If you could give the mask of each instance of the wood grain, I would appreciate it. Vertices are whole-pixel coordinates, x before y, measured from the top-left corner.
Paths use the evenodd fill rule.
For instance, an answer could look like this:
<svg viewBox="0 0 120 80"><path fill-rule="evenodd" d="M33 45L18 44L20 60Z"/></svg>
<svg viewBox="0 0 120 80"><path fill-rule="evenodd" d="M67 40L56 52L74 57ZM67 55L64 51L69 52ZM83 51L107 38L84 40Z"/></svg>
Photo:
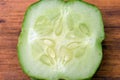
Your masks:
<svg viewBox="0 0 120 80"><path fill-rule="evenodd" d="M18 37L21 30L21 24L23 20L23 17L28 6L34 2L38 1L36 0L0 0L0 80L30 80L23 72L20 67L18 60L16 48ZM102 63L99 69L95 75L93 79L94 80L120 80L120 0L84 0L95 5L99 7L100 8L103 15L103 18L105 26L106 38L103 43L103 49L104 55Z"/></svg>

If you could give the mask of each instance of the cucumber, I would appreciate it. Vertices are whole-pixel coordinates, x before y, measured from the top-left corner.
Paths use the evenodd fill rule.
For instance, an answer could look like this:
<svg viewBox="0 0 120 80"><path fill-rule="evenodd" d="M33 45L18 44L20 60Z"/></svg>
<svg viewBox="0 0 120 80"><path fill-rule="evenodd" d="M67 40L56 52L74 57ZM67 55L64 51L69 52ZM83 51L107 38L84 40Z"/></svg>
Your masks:
<svg viewBox="0 0 120 80"><path fill-rule="evenodd" d="M20 63L24 72L30 77L33 77L30 79L37 80L86 80L90 80L95 73L101 62L102 58L102 48L101 43L104 39L105 37L103 21L101 15L100 10L96 7L95 6L85 2L81 0L65 0L67 1L61 0L41 0L29 7L25 15L22 27L22 30L19 37L18 44L18 55Z"/></svg>

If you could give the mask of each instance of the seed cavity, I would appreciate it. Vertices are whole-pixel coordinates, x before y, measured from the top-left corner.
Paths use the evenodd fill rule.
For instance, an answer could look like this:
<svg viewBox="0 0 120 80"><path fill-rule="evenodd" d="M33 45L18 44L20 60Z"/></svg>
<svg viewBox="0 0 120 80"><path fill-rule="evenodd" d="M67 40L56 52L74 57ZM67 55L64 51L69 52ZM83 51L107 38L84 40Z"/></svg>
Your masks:
<svg viewBox="0 0 120 80"><path fill-rule="evenodd" d="M34 30L39 34L44 35L50 35L51 34L53 30L52 27L49 26L52 25L52 24L49 19L45 16L40 16L36 21L34 26Z"/></svg>
<svg viewBox="0 0 120 80"><path fill-rule="evenodd" d="M66 53L64 57L64 63L66 64L72 60L72 53Z"/></svg>
<svg viewBox="0 0 120 80"><path fill-rule="evenodd" d="M56 22L56 26L55 24L56 29L55 30L55 34L58 36L61 34L63 29L62 18L60 17L61 18L57 21Z"/></svg>
<svg viewBox="0 0 120 80"><path fill-rule="evenodd" d="M69 49L74 49L80 47L81 42L72 42L68 44L67 47Z"/></svg>
<svg viewBox="0 0 120 80"><path fill-rule="evenodd" d="M57 27L55 32L57 36L61 34L62 32L62 26L58 26L58 29Z"/></svg>
<svg viewBox="0 0 120 80"><path fill-rule="evenodd" d="M55 58L56 56L56 54L53 48L47 48L47 52L48 54L51 58Z"/></svg>
<svg viewBox="0 0 120 80"><path fill-rule="evenodd" d="M89 35L89 30L86 24L83 23L79 25L79 30L86 35Z"/></svg>
<svg viewBox="0 0 120 80"><path fill-rule="evenodd" d="M82 56L86 53L87 46L83 46L85 47L80 47L75 50L74 53L76 58L80 58Z"/></svg>
<svg viewBox="0 0 120 80"><path fill-rule="evenodd" d="M45 64L50 66L51 64L50 58L46 55L42 55L40 58L41 62Z"/></svg>
<svg viewBox="0 0 120 80"><path fill-rule="evenodd" d="M61 53L60 51L61 54L59 58L60 58L62 64L63 63L64 65L71 61L73 57L72 52L68 50L68 49L64 47L65 48L61 48Z"/></svg>
<svg viewBox="0 0 120 80"><path fill-rule="evenodd" d="M85 53L86 48L79 48L77 49L76 49L74 53L75 53L75 57L78 58L84 55Z"/></svg>
<svg viewBox="0 0 120 80"><path fill-rule="evenodd" d="M47 26L50 22L45 16L41 16L36 20L34 28L37 29L40 27Z"/></svg>
<svg viewBox="0 0 120 80"><path fill-rule="evenodd" d="M53 40L49 39L43 39L45 45L50 46L55 46L55 42Z"/></svg>

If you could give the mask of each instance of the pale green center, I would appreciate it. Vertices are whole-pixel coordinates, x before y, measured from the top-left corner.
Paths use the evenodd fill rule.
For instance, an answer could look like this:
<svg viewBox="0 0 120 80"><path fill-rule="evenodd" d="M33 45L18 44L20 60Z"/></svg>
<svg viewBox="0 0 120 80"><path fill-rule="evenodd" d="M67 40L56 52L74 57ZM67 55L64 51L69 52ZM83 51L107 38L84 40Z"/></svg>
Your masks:
<svg viewBox="0 0 120 80"><path fill-rule="evenodd" d="M61 10L51 11L45 12L48 14L44 14L39 17L36 21L36 22L32 30L31 31L31 47L32 53L34 58L38 60L44 64L48 66L59 65L63 65L68 64L71 60L75 58L79 58L83 56L84 55L88 45L91 43L90 33L89 29L86 23L82 22L81 17L80 15L76 13L71 11L68 6L67 9L65 6L65 8Z"/></svg>

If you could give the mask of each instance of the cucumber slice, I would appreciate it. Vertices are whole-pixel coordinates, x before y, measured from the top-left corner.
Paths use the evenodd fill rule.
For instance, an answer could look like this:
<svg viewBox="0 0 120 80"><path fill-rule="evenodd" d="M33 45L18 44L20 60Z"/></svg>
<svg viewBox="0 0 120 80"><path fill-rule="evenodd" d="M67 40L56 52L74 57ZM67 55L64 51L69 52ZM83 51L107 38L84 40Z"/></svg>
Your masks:
<svg viewBox="0 0 120 80"><path fill-rule="evenodd" d="M100 64L102 59L102 51L101 42L103 41L104 37L104 32L103 23L100 11L94 6L85 2L78 0L70 0L66 1L62 0L42 0L30 6L27 11L24 20L21 34L20 35L18 43L18 55L22 68L26 74L36 80L56 80L60 79L71 80L83 80L92 78Z"/></svg>

